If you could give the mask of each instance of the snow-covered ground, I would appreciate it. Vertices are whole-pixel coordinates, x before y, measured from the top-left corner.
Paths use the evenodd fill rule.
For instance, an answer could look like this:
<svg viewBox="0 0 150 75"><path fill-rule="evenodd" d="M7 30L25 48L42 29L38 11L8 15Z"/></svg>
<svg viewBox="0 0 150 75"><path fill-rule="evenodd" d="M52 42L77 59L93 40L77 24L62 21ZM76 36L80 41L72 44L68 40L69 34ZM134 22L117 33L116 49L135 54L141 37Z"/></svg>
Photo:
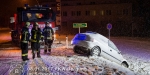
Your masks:
<svg viewBox="0 0 150 75"><path fill-rule="evenodd" d="M129 63L130 67L128 68L126 68L116 63L103 58L104 57L89 57L89 58L85 56L75 54L74 55L72 51L72 47L70 44L69 49L65 49L65 43L64 41L63 43L64 45L61 46L54 49L53 48L52 54L53 56L53 52L56 56L62 55L67 56L65 62L70 63L79 68L86 68L87 70L85 71L78 71L85 74L86 73L88 74L89 72L88 67L94 68L93 67L92 65L95 65L102 69L101 74L100 72L95 70L90 72L91 73L95 75L97 75L97 73L104 75L103 74L105 73L106 75L106 71L105 68L109 67L111 71L107 71L110 72L112 72L113 75L117 69L118 72L117 73L122 73L128 75L150 75L150 58L150 39L148 38L142 39L144 38L139 38L123 37L114 37L110 39L116 44L118 48L121 52L123 56ZM53 47L55 47L54 45ZM60 51L57 51L58 50ZM83 65L80 65L81 64Z"/></svg>
<svg viewBox="0 0 150 75"><path fill-rule="evenodd" d="M122 53L123 57L129 62L130 67L128 68L126 68L114 62L108 60L102 57L89 57L82 55L75 54L72 50L73 46L71 45L70 44L67 50L66 46L65 41L60 42L63 44L58 44L54 43L53 46L52 53L47 55L42 54L42 59L45 60L45 61L49 67L50 71L55 74L55 73L59 73L61 75L150 75L150 54L150 46L149 48L150 43L149 40L139 40L135 39L118 37L119 38L114 37L116 38L111 38L111 39L117 46Z"/></svg>
<svg viewBox="0 0 150 75"><path fill-rule="evenodd" d="M65 38L67 38L65 36L61 36L61 40L57 37L59 39L55 41L52 47L52 52L50 53L45 54L43 53L43 49L41 49L41 59L43 60L37 63L44 63L45 65L44 67L48 69L51 75L150 75L150 46L150 39L148 38L142 38L116 37L111 37L111 39L116 45L125 59L129 62L129 68L126 68L112 61L110 61L102 57L88 57L84 55L75 54L72 49L73 47L74 46L70 45L70 40L68 48L66 48ZM19 50L0 50L0 69L6 67L2 67L8 63L10 63L14 65L14 66L21 62L21 51ZM28 69L30 69L33 65L36 66L33 59L32 58L32 54L30 49L28 53L30 59L28 65ZM2 40L1 42L5 42L10 41L7 39L5 40L6 37L8 38L8 34L7 36L5 36L7 34L3 34L3 36L1 35L0 37L2 37ZM0 73L9 68L7 66L7 68L0 71ZM57 44L59 41L60 40L62 44ZM69 36L69 40L73 37L71 36ZM34 59L37 60L38 58ZM14 69L12 68L13 69L8 69L10 70ZM31 71L26 71L29 72ZM7 60L8 58L8 62Z"/></svg>
<svg viewBox="0 0 150 75"><path fill-rule="evenodd" d="M134 71L135 74L140 75L150 75L150 57L149 59L150 55L150 46L149 48L150 44L150 38L128 38L130 37L126 38L124 37L121 37L117 38L112 38L112 39L118 47L119 49L120 51L121 49L122 54L124 57L125 58L129 61L130 67L130 69Z"/></svg>

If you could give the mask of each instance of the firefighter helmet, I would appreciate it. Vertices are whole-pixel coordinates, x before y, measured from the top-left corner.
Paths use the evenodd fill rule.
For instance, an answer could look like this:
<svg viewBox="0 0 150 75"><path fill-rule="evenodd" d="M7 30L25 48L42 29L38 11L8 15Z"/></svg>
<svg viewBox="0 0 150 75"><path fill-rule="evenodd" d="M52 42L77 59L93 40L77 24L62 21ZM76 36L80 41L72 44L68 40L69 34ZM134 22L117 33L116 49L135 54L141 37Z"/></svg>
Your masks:
<svg viewBox="0 0 150 75"><path fill-rule="evenodd" d="M26 23L27 28L30 24L30 22L26 22Z"/></svg>
<svg viewBox="0 0 150 75"><path fill-rule="evenodd" d="M35 21L33 25L35 26L37 26L40 25L36 22Z"/></svg>
<svg viewBox="0 0 150 75"><path fill-rule="evenodd" d="M49 22L45 22L45 24L49 24Z"/></svg>

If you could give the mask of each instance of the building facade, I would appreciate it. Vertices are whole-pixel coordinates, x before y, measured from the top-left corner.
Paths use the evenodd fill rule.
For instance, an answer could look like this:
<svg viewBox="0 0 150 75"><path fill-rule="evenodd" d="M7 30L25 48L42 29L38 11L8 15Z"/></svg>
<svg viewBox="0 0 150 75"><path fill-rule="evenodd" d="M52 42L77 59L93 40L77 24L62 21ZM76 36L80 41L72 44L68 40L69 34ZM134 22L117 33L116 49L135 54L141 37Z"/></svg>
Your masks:
<svg viewBox="0 0 150 75"><path fill-rule="evenodd" d="M61 3L61 33L64 34L73 34L78 33L78 29L77 28L73 28L73 23L87 23L87 28L81 28L81 32L90 31L98 32L99 33L107 36L108 35L107 24L110 23L112 24L111 35L123 35L121 36L128 35L132 35L132 28L133 30L132 21L132 4L130 3L120 3L120 0L85 0L62 0ZM46 1L41 3L43 4L47 4L53 8L55 12L56 10L56 1L50 1L52 2Z"/></svg>

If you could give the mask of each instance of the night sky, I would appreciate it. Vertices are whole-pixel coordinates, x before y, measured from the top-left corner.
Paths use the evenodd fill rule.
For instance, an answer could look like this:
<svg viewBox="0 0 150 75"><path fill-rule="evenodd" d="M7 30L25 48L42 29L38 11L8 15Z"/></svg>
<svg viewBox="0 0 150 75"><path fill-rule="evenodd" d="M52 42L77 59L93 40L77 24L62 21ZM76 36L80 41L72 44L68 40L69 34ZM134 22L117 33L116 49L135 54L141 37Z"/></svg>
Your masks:
<svg viewBox="0 0 150 75"><path fill-rule="evenodd" d="M25 5L23 4L28 4L32 6L36 4L37 4L36 0L3 0L5 1L1 1L0 4L1 9L0 10L0 27L8 26L10 21L10 17L13 16L14 13L16 13L17 7L21 7Z"/></svg>
<svg viewBox="0 0 150 75"><path fill-rule="evenodd" d="M5 1L1 1L0 4L1 7L0 12L0 23L2 24L4 24L2 23L7 24L9 23L4 23L5 22L9 22L9 17L13 15L16 11L16 8L22 6L24 6L24 4L28 4L32 6L34 5L38 5L37 4L36 0L3 0ZM150 15L149 16L150 8L150 1L148 0L119 0L123 3L130 3L128 2L133 3L133 17L136 16L148 17L147 16L149 17ZM45 1L43 0L37 0L40 2L41 1ZM50 1L52 0L48 0Z"/></svg>
<svg viewBox="0 0 150 75"><path fill-rule="evenodd" d="M32 5L37 4L36 1L37 0L4 0L6 1L2 1L0 5L1 7L0 12L1 12L0 16L6 15L10 15L16 12L16 8L19 7L24 6L24 4L27 4Z"/></svg>
<svg viewBox="0 0 150 75"><path fill-rule="evenodd" d="M0 16L2 17L4 15L11 15L11 14L16 12L16 8L22 6L24 6L24 4L28 4L32 6L36 4L37 4L36 0L4 0L6 1L1 1L0 6L1 6L0 13L1 13ZM149 10L150 10L149 5L150 7L150 1L148 0L121 0L121 2L129 2L133 3L133 7L134 5L133 9L135 10L138 9L139 11L137 12L142 12L140 13L145 12ZM40 2L41 1L45 1L43 0L37 0ZM137 11L132 11L135 12ZM52 0L48 0L50 1Z"/></svg>

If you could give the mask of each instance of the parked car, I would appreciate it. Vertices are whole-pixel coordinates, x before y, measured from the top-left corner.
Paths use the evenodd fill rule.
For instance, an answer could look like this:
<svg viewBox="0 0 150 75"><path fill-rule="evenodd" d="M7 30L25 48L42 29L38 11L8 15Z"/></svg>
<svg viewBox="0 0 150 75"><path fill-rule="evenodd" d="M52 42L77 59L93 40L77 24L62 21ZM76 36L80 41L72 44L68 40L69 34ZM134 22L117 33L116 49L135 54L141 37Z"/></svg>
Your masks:
<svg viewBox="0 0 150 75"><path fill-rule="evenodd" d="M130 67L129 66L126 59L124 59L122 55L121 54L121 53L113 42L104 36L98 33L94 32L87 32L85 33L79 33L75 35L75 37L71 40L71 44L75 46L74 47L73 49L75 53L86 54L93 56L101 56L105 58L120 64L126 67Z"/></svg>

